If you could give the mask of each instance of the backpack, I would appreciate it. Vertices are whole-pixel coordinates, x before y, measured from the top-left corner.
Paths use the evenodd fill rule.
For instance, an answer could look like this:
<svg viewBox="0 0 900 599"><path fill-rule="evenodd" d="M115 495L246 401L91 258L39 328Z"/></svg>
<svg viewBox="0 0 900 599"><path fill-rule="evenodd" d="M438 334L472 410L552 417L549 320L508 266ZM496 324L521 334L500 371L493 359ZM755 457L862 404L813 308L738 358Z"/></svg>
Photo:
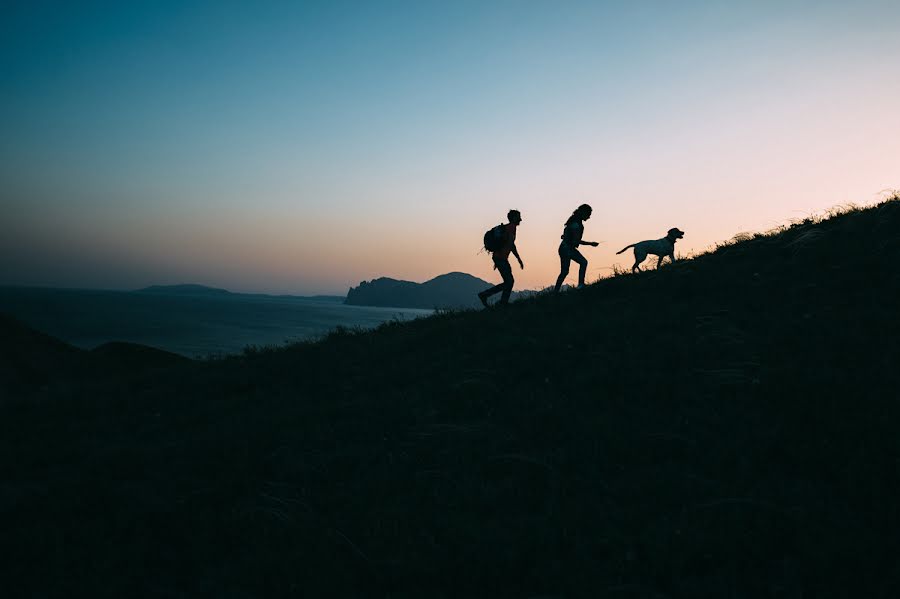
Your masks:
<svg viewBox="0 0 900 599"><path fill-rule="evenodd" d="M484 248L489 252L494 252L502 248L506 239L506 233L504 225L502 223L485 232L483 239Z"/></svg>

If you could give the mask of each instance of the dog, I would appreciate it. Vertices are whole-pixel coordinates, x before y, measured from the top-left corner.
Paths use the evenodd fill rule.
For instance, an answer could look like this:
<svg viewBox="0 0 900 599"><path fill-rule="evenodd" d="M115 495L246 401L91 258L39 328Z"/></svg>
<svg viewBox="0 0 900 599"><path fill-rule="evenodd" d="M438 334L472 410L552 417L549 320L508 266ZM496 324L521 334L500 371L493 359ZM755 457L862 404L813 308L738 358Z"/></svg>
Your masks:
<svg viewBox="0 0 900 599"><path fill-rule="evenodd" d="M671 228L665 237L657 240L648 240L629 245L616 253L621 254L630 248L634 247L635 262L632 268L633 273L642 270L638 267L646 258L649 253L658 256L657 268L660 267L664 257L669 256L672 262L676 261L674 250L675 242L684 236L684 232L676 228Z"/></svg>

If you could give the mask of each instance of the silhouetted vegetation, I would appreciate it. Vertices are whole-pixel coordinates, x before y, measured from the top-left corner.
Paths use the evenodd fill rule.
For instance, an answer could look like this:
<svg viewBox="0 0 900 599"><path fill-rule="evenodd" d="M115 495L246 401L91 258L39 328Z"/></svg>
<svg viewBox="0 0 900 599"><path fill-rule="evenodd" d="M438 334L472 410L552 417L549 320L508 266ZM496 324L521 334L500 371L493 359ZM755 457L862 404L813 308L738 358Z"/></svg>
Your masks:
<svg viewBox="0 0 900 599"><path fill-rule="evenodd" d="M83 353L4 321L4 360L21 359L3 372L6 399L0 412L2 548L0 571L5 596L120 596L647 597L894 597L900 595L900 407L900 317L900 200L729 242L711 253L636 275L616 276L580 290L519 300L503 310L445 312L409 323L389 323L369 332L337 331L321 342L253 351L225 359L195 362L154 354L145 368L133 347Z"/></svg>

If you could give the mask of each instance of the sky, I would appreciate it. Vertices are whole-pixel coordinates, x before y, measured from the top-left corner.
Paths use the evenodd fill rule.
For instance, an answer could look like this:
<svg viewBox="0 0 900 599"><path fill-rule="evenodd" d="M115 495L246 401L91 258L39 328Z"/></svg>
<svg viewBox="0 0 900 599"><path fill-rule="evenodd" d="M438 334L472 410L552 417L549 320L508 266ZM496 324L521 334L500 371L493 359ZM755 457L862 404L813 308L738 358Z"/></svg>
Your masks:
<svg viewBox="0 0 900 599"><path fill-rule="evenodd" d="M344 295L349 287L381 276L420 281L455 270L499 281L480 245L483 233L516 207L524 215L517 242L526 269L515 268L516 288L543 288L555 282L562 223L580 203L595 208L584 238L604 242L585 250L590 281L631 263L614 252L635 241L662 237L671 226L686 231L676 251L688 257L743 232L762 231L848 203L870 205L900 186L900 3L895 1L619 2L480 1L250 2L211 1L45 2L4 2L0 8L0 284L129 290L153 284L199 283L243 292Z"/></svg>

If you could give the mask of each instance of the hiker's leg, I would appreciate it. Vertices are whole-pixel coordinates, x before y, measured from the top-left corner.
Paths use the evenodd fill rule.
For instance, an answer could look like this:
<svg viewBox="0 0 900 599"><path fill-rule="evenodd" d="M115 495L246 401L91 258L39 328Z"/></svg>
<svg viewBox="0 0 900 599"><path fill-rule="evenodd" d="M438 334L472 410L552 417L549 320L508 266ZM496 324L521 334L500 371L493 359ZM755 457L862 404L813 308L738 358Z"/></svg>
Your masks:
<svg viewBox="0 0 900 599"><path fill-rule="evenodd" d="M502 291L505 287L505 283L501 283L486 290L479 293L478 295L482 297L487 298L493 295Z"/></svg>
<svg viewBox="0 0 900 599"><path fill-rule="evenodd" d="M498 270L503 278L503 285L502 283L503 291L499 303L504 304L508 303L514 283L514 279L511 266L507 260L497 263Z"/></svg>
<svg viewBox="0 0 900 599"><path fill-rule="evenodd" d="M478 298L481 303L485 308L489 307L487 300L488 294L487 296L486 291L482 291L477 294Z"/></svg>
<svg viewBox="0 0 900 599"><path fill-rule="evenodd" d="M480 297L487 298L497 293L504 291L507 287L508 278L506 272L509 271L509 277L511 277L511 267L507 259L493 257L493 260L495 268L500 274L502 278L502 282L478 294Z"/></svg>
<svg viewBox="0 0 900 599"><path fill-rule="evenodd" d="M506 289L506 282L494 286L489 289L486 289L477 295L481 297L486 300L490 297L496 293L499 293L505 289Z"/></svg>
<svg viewBox="0 0 900 599"><path fill-rule="evenodd" d="M505 287L505 277L502 282L490 288L479 293L479 297L487 298L493 295L502 291ZM501 263L505 262L502 260L498 260L495 258L493 259L494 265L496 270L500 271L502 277Z"/></svg>
<svg viewBox="0 0 900 599"><path fill-rule="evenodd" d="M579 264L578 286L580 287L584 286L587 267L588 262L586 258L576 249L572 251L572 259Z"/></svg>
<svg viewBox="0 0 900 599"><path fill-rule="evenodd" d="M560 260L560 273L556 282L555 291L558 292L568 273L571 260L566 251L561 248L559 252Z"/></svg>

